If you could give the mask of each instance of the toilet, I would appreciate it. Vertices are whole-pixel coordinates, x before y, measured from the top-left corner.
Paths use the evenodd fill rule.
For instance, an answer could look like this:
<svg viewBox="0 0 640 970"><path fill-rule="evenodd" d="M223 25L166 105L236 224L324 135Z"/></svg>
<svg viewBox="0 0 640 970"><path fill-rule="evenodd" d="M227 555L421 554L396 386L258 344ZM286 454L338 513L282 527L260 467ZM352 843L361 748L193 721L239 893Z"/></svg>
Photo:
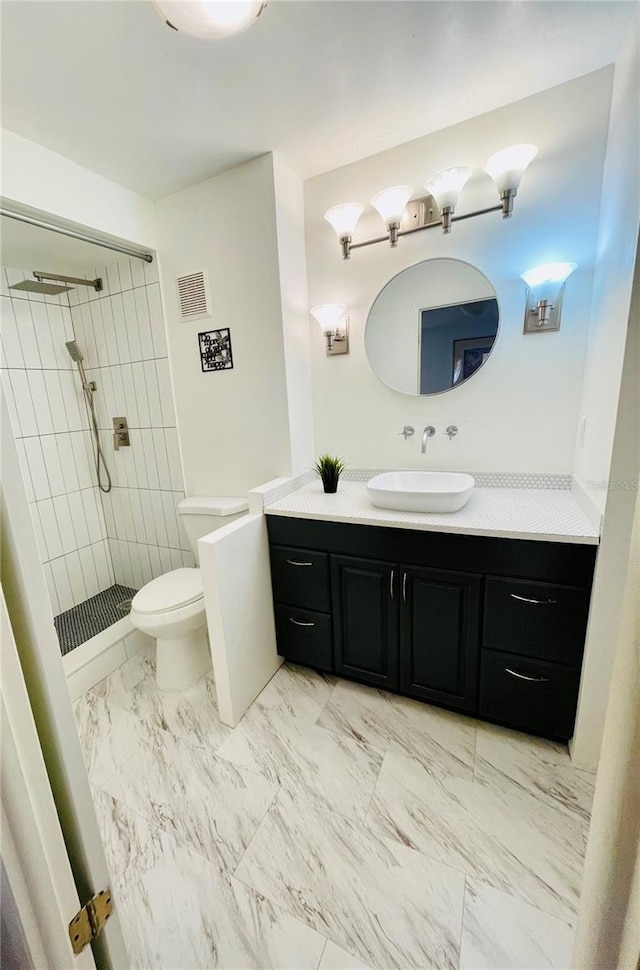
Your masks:
<svg viewBox="0 0 640 970"><path fill-rule="evenodd" d="M211 657L207 631L203 589L200 568L182 567L161 575L144 586L133 597L130 618L136 628L156 639L156 681L159 688L166 691L182 691L194 683L211 668ZM178 504L178 511L194 557L198 563L198 540L246 514L249 505L245 499L233 497L195 497L182 499Z"/></svg>

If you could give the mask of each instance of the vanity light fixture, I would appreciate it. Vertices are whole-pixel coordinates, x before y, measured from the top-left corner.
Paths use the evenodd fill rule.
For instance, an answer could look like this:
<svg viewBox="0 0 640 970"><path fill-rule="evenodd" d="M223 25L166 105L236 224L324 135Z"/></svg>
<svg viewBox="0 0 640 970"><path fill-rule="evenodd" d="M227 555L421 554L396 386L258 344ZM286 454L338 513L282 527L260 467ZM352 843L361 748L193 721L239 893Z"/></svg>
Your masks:
<svg viewBox="0 0 640 970"><path fill-rule="evenodd" d="M577 264L569 262L543 264L528 270L521 274L521 278L528 284L523 332L527 334L554 331L559 331L563 292L565 281L575 269Z"/></svg>
<svg viewBox="0 0 640 970"><path fill-rule="evenodd" d="M425 189L436 201L441 213L443 233L450 233L452 217L460 194L464 186L472 174L471 167L454 167L437 173L430 178L425 185Z"/></svg>
<svg viewBox="0 0 640 970"><path fill-rule="evenodd" d="M538 148L532 144L519 144L503 150L493 155L485 164L484 171L491 176L499 193L502 204L503 218L510 218L513 211L513 203L525 171L538 152Z"/></svg>
<svg viewBox="0 0 640 970"><path fill-rule="evenodd" d="M353 233L361 215L364 210L364 206L357 203L346 203L336 205L330 208L324 215L325 220L331 224L335 231L341 245L344 259L350 259L351 242Z"/></svg>
<svg viewBox="0 0 640 970"><path fill-rule="evenodd" d="M392 248L397 247L400 224L407 204L413 192L413 187L405 185L398 185L378 192L371 200L371 205L377 210L385 225L389 234L389 240Z"/></svg>
<svg viewBox="0 0 640 970"><path fill-rule="evenodd" d="M345 304L322 304L311 308L310 312L317 321L325 336L326 342L326 356L332 356L341 355L349 353L348 319L345 315L347 308Z"/></svg>
<svg viewBox="0 0 640 970"><path fill-rule="evenodd" d="M387 234L357 243L352 242L353 233L364 208L361 204L352 202L332 206L325 214L325 218L333 227L338 237L344 259L349 259L352 250L386 241L395 248L400 237L438 226L442 227L443 233L449 233L453 222L465 220L491 212L501 211L503 218L510 218L513 212L513 204L524 173L539 151L532 143L513 146L495 154L487 162L483 170L493 178L500 197L500 204L458 216L454 214L460 194L473 171L468 167L458 166L439 172L429 178L425 186L430 195L409 202L413 189L404 185L394 186L377 193L370 201L385 223ZM415 224L405 229L399 228L408 206ZM436 209L440 210L440 218L433 217Z"/></svg>
<svg viewBox="0 0 640 970"><path fill-rule="evenodd" d="M153 4L163 20L171 29L205 39L220 39L242 32L254 23L268 4L262 0L214 0L153 0Z"/></svg>

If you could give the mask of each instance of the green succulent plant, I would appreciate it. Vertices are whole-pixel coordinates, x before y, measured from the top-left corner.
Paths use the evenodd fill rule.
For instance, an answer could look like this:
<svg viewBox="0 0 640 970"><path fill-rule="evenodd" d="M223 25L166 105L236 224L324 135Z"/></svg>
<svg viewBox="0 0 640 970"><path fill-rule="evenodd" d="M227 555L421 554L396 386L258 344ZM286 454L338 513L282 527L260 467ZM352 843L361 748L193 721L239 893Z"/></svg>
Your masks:
<svg viewBox="0 0 640 970"><path fill-rule="evenodd" d="M314 467L323 482L324 491L328 493L335 493L337 490L338 482L340 475L345 469L345 464L342 459L325 453L319 457Z"/></svg>

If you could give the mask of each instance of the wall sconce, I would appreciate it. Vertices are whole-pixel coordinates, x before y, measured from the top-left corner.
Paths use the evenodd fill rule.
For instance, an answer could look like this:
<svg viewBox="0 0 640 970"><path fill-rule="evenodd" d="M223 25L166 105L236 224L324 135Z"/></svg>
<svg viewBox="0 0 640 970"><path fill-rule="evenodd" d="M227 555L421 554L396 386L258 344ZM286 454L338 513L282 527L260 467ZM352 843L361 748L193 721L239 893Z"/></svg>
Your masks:
<svg viewBox="0 0 640 970"><path fill-rule="evenodd" d="M530 269L521 274L521 278L528 284L523 332L527 334L554 331L559 331L563 292L565 281L576 267L575 263L566 262L562 263L544 264Z"/></svg>
<svg viewBox="0 0 640 970"><path fill-rule="evenodd" d="M326 356L349 354L348 317L344 316L347 309L345 304L323 304L311 308L310 312L317 321L325 336L326 342Z"/></svg>
<svg viewBox="0 0 640 970"><path fill-rule="evenodd" d="M511 218L515 198L525 171L538 152L537 146L530 144L521 144L502 150L489 159L483 169L494 181L500 197L500 204L458 216L454 214L460 194L472 173L471 168L460 166L441 171L431 177L424 186L430 195L410 202L410 207L417 223L410 228L400 229L401 222L413 191L409 185L398 185L378 192L370 201L383 220L388 234L354 244L351 239L364 208L360 203L345 203L333 206L323 216L333 227L338 237L344 259L349 259L352 250L386 241L395 249L400 237L441 225L443 233L450 233L452 223L496 211L501 211L503 218ZM435 208L441 213L439 218L432 216Z"/></svg>

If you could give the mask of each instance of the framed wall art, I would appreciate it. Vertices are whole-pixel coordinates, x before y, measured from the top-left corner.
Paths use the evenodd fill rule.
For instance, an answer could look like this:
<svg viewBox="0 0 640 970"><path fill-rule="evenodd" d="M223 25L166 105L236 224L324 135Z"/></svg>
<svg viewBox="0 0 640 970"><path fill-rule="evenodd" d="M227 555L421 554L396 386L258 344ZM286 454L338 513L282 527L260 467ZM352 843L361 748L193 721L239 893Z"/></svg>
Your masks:
<svg viewBox="0 0 640 970"><path fill-rule="evenodd" d="M199 332L198 337L202 371L209 372L233 369L233 359L230 332L229 328Z"/></svg>

